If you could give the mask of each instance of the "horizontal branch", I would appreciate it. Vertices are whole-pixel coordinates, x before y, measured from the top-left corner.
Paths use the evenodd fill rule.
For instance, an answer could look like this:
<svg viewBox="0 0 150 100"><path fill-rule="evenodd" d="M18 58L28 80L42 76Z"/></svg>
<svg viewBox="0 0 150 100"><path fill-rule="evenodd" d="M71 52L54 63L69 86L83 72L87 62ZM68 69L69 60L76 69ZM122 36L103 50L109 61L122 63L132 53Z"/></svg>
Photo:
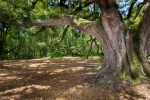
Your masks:
<svg viewBox="0 0 150 100"><path fill-rule="evenodd" d="M103 39L102 39L104 34L106 34L103 27L101 23L101 20L98 19L94 21L90 21L85 19L79 18L75 16L64 16L66 17L57 18L44 21L40 20L39 19L27 24L20 24L16 22L12 23L9 23L13 26L18 27L24 27L28 28L36 26L37 27L46 27L60 25L68 25L73 27L81 31L93 36L97 38L99 38L99 42L103 43Z"/></svg>
<svg viewBox="0 0 150 100"><path fill-rule="evenodd" d="M91 29L91 26L93 26L95 22L93 21L86 20L81 18L79 18L72 16L67 16L67 18L62 17L64 18L53 19L47 20L46 21L36 20L30 23L26 24L13 23L12 25L16 27L24 27L28 28L36 26L39 27L46 27L50 26L63 25L69 25L75 28L84 32L86 32L90 34L88 31L90 27Z"/></svg>

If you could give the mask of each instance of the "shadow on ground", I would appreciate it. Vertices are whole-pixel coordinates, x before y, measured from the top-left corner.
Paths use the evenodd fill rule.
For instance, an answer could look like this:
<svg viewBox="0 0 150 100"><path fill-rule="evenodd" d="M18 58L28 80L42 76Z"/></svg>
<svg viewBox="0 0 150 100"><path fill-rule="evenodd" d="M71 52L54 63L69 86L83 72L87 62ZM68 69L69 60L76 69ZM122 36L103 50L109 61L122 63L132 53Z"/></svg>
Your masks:
<svg viewBox="0 0 150 100"><path fill-rule="evenodd" d="M129 89L128 93L121 88L116 85L112 84L106 85L91 84L83 80L88 76L96 74L93 70L95 67L99 62L98 60L94 59L73 58L66 58L48 59L44 58L42 59L21 60L1 61L4 65L4 66L0 68L0 99L39 99L60 100L122 100L120 99L125 100L131 99L132 100L136 99L140 97L144 100L145 98L133 93L135 93L130 88L132 87L128 87Z"/></svg>

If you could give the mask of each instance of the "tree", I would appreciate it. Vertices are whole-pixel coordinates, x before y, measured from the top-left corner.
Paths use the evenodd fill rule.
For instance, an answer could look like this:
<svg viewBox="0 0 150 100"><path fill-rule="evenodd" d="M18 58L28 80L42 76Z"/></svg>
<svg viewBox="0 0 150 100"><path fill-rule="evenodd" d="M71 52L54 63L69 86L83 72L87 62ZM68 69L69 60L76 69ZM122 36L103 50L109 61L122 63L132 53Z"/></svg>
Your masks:
<svg viewBox="0 0 150 100"><path fill-rule="evenodd" d="M100 72L97 76L97 78L102 79L109 79L109 77L127 76L128 78L135 79L142 78L146 76L150 76L150 67L147 58L149 49L150 39L150 0L145 0L141 3L137 5L139 7L135 7L138 0L132 0L128 1L130 6L128 10L128 13L124 15L119 11L117 3L113 0L73 0L75 1L67 0L63 0L57 1L49 0L50 4L47 3L48 0L34 0L34 2L31 2L33 0L28 0L30 3L26 6L19 4L13 2L11 4L16 11L21 5L22 11L16 13L19 15L15 16L12 14L15 18L11 17L8 21L8 16L6 12L0 15L0 19L4 21L8 24L17 27L27 27L25 28L34 27L46 27L58 25L64 25L66 24L76 28L77 29L87 33L95 37L101 44L104 50L104 58L102 62L102 67ZM98 5L100 11L96 13L96 17L90 17L87 13L87 7L91 7L93 3ZM92 14L93 8L89 12ZM3 9L4 12L9 10ZM34 10L38 8L38 11ZM13 9L8 9L13 11ZM4 17L5 14L5 19Z"/></svg>

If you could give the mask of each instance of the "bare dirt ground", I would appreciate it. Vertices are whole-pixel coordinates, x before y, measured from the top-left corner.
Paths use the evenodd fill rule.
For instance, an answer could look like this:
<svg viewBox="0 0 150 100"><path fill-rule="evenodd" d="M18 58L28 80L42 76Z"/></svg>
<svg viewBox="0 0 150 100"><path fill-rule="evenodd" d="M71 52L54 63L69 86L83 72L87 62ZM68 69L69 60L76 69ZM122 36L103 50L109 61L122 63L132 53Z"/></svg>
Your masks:
<svg viewBox="0 0 150 100"><path fill-rule="evenodd" d="M25 99L32 100L150 100L150 81L146 81L141 84L133 85L125 81L120 82L122 83L108 84L88 83L85 79L90 76L96 73L96 65L98 65L99 61L95 59L74 58L58 58L52 59L45 58L41 59L20 60L2 61L1 62L4 66L1 65L0 70L0 100L27 100Z"/></svg>

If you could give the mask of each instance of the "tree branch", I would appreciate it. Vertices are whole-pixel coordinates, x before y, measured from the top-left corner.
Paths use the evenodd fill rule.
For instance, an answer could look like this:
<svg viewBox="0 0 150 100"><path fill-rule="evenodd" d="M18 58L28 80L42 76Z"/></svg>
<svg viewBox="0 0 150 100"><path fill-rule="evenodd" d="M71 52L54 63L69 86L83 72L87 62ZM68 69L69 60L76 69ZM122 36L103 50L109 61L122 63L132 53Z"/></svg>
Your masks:
<svg viewBox="0 0 150 100"><path fill-rule="evenodd" d="M137 1L138 0L132 0L131 4L129 8L128 13L126 19L129 19L131 17L132 11L134 6Z"/></svg>
<svg viewBox="0 0 150 100"><path fill-rule="evenodd" d="M59 40L59 42L54 45L57 45L62 42L66 35L69 28L69 25L67 25L67 28L66 26L63 32L63 36L62 34L61 40Z"/></svg>
<svg viewBox="0 0 150 100"><path fill-rule="evenodd" d="M27 24L20 24L15 22L10 24L13 26L18 27L24 27L28 28L36 26L37 27L46 27L60 25L69 25L75 28L84 32L86 32L90 34L88 31L91 29L91 26L95 25L95 21L91 21L80 18L79 18L72 16L67 16L67 18L64 18L66 17L55 19L57 18L53 19L52 19L45 21L38 20L37 22L37 20Z"/></svg>
<svg viewBox="0 0 150 100"><path fill-rule="evenodd" d="M139 4L138 5L138 10L135 15L134 18L134 20L137 18L141 11L143 6L144 6L144 2L143 2Z"/></svg>

